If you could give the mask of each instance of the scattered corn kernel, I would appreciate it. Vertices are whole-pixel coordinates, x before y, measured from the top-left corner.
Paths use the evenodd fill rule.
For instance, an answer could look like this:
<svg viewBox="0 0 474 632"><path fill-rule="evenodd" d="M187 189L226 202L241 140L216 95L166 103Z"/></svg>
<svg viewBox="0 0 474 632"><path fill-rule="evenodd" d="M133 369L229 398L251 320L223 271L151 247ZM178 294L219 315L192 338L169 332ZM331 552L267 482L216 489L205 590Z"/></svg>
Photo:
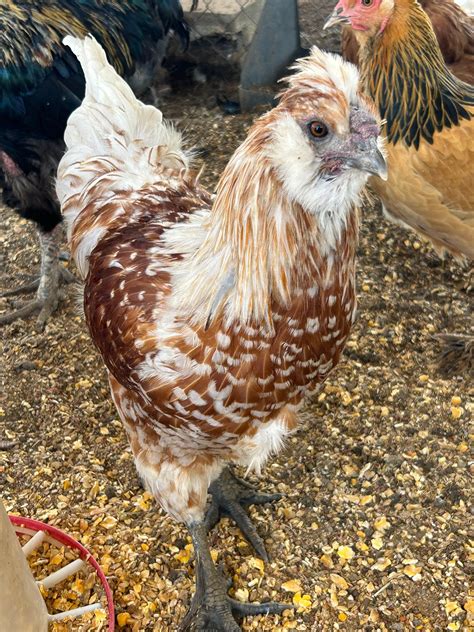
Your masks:
<svg viewBox="0 0 474 632"><path fill-rule="evenodd" d="M117 620L119 627L124 627L130 620L130 614L127 612L122 612L117 615Z"/></svg>
<svg viewBox="0 0 474 632"><path fill-rule="evenodd" d="M297 592L293 597L293 604L299 608L301 608L306 609L311 608L312 604L310 596L306 594L302 595L301 592Z"/></svg>
<svg viewBox="0 0 474 632"><path fill-rule="evenodd" d="M451 409L451 414L454 420L455 419L459 419L461 416L463 412L463 410L461 407L457 406L452 406Z"/></svg>
<svg viewBox="0 0 474 632"><path fill-rule="evenodd" d="M282 584L282 587L284 591L296 593L301 592L302 589L299 580L290 580Z"/></svg>
<svg viewBox="0 0 474 632"><path fill-rule="evenodd" d="M337 553L339 557L345 560L351 560L354 556L355 554L353 549L349 546L339 546L337 550Z"/></svg>

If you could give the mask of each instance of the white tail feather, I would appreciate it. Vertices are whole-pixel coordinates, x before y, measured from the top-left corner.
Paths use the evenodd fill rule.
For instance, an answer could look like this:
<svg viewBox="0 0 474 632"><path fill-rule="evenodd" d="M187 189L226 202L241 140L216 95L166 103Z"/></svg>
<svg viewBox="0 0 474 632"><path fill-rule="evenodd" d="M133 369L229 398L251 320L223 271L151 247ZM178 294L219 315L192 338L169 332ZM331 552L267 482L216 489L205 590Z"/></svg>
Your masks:
<svg viewBox="0 0 474 632"><path fill-rule="evenodd" d="M151 146L168 144L169 138L163 138L162 113L153 106L145 105L137 100L131 89L108 62L105 52L97 41L89 36L82 40L67 35L63 42L70 47L80 61L86 80L86 90L83 104L72 116L68 124L65 135L65 141L68 148L76 144L95 144L96 141L103 142L104 134L112 134L119 130L123 133L127 144L138 138ZM84 115L93 115L93 120L88 119L86 126L81 125ZM178 142L181 136L175 132Z"/></svg>
<svg viewBox="0 0 474 632"><path fill-rule="evenodd" d="M109 195L125 190L136 191L157 180L158 171L163 167L182 169L188 168L188 157L182 147L181 134L163 120L162 113L155 107L143 104L134 95L132 90L108 62L105 52L97 41L91 36L81 39L68 36L63 39L79 59L86 79L86 89L84 101L70 116L65 133L66 152L59 165L56 191L64 213L70 239L75 221L88 202L88 191L92 189L91 195L95 194L93 185L103 174L108 173ZM83 246L75 256L84 275L86 266L86 260L103 231L96 231L96 237L84 236ZM80 194L79 201L71 201L76 194Z"/></svg>

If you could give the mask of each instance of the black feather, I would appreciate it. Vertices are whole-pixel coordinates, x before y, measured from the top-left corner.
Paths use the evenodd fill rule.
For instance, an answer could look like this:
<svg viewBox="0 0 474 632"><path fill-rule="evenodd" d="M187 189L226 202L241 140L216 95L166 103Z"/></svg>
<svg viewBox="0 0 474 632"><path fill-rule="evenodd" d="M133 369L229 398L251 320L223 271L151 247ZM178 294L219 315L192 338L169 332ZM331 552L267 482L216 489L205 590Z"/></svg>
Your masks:
<svg viewBox="0 0 474 632"><path fill-rule="evenodd" d="M186 47L189 41L189 33L179 0L47 0L11 0L0 4L0 151L22 171L22 187L16 186L12 181L18 171L14 169L4 173L5 201L26 218L35 220L44 230L51 230L60 219L49 170L44 168L45 162L59 157L67 119L83 98L85 85L81 66L70 50L61 43L66 34L78 36L93 34L104 47L111 62L122 76L129 78L142 63L150 66L156 45L171 29L178 35ZM15 196L15 190L30 189L30 195ZM38 186L42 191L42 204L36 204Z"/></svg>
<svg viewBox="0 0 474 632"><path fill-rule="evenodd" d="M370 41L367 49L363 51L361 72L366 89L376 102L382 117L386 119L387 139L394 144L402 140L407 146L413 146L418 149L422 138L432 144L435 134L471 118L470 108L474 107L474 87L462 82L451 73L445 64L429 19L418 4L413 3L410 7L406 37L390 40L390 54L381 46L377 35Z"/></svg>

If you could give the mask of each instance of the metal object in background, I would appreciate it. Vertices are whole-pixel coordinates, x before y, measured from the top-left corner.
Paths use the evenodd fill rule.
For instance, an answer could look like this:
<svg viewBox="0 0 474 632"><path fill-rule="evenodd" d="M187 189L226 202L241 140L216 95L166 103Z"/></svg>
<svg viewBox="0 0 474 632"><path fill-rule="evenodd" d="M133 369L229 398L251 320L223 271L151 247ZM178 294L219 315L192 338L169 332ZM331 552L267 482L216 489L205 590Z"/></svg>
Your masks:
<svg viewBox="0 0 474 632"><path fill-rule="evenodd" d="M265 0L196 0L182 0L182 4L191 32L191 45L187 59L205 67L207 66L224 68L228 66L239 68L253 38L262 8Z"/></svg>
<svg viewBox="0 0 474 632"><path fill-rule="evenodd" d="M242 67L239 91L241 110L249 110L260 104L265 104L273 101L274 95L274 84L285 72L288 67L299 55L301 51L299 32L297 0L266 0L261 13L257 28L246 56Z"/></svg>
<svg viewBox="0 0 474 632"><path fill-rule="evenodd" d="M191 31L191 46L184 54L181 50L174 57L193 69L194 80L205 82L207 77L215 76L228 83L240 80L240 98L243 109L250 109L259 103L270 103L275 95L275 81L286 73L287 66L297 57L306 54L309 47L314 43L327 50L339 51L339 32L322 31L322 27L327 16L333 8L334 0L181 0Z"/></svg>
<svg viewBox="0 0 474 632"><path fill-rule="evenodd" d="M181 0L191 29L191 46L186 55L188 61L196 63L198 70L194 77L215 73L227 79L240 76L240 97L242 109L250 109L261 103L270 103L273 99L275 92L274 84L284 73L287 67L301 52L299 36L299 30L297 0L197 0Z"/></svg>

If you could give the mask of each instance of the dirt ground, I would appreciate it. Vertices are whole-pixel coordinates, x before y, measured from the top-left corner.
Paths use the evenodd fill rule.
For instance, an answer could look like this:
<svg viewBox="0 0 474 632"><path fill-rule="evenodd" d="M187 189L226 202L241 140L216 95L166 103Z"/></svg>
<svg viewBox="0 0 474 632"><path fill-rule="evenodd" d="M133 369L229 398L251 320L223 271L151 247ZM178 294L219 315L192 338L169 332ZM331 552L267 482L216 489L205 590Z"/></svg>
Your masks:
<svg viewBox="0 0 474 632"><path fill-rule="evenodd" d="M467 580L473 571L472 510L472 465L470 451L473 384L466 375L444 380L436 370L437 332L466 331L472 326L473 302L463 288L467 277L458 265L441 261L413 235L386 222L376 208L365 210L359 252L359 315L342 362L318 395L304 410L301 427L256 483L264 490L285 494L275 505L250 509L273 561L263 567L234 525L225 519L210 535L213 555L233 579L238 598L259 601L271 599L296 603L297 609L274 617L257 617L244 621L243 630L372 631L439 630L472 630L467 617L474 607ZM35 331L34 320L18 321L2 330L0 435L18 442L12 450L0 452L0 490L8 511L55 524L88 547L105 569L114 593L120 630L172 632L188 607L193 588L193 560L186 531L166 516L140 487L125 436L109 396L103 365L90 341L77 307L74 289L69 287L59 310L41 335ZM205 164L204 181L212 187L228 158L246 134L251 115L225 116L196 90L194 96L180 92L166 96L163 112L185 130L188 140L201 152L197 162ZM0 280L3 290L29 278L40 262L31 225L2 210ZM99 614L84 630L101 624ZM71 625L56 625L56 630L79 629ZM2 298L4 310L12 303Z"/></svg>

